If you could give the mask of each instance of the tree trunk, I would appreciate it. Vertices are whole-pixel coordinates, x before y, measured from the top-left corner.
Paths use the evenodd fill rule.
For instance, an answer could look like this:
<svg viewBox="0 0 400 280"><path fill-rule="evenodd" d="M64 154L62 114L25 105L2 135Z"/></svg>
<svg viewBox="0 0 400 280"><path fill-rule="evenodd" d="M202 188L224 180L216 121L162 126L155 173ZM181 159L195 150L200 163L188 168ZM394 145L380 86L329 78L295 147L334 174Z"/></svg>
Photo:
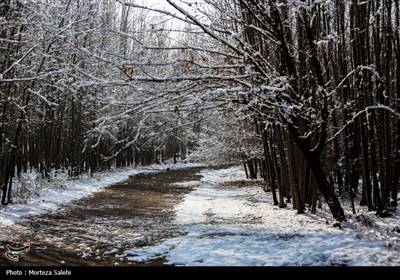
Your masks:
<svg viewBox="0 0 400 280"><path fill-rule="evenodd" d="M314 157L313 155L306 156L306 159L309 164L315 179L318 185L318 187L330 209L334 218L340 222L343 221L347 221L342 207L341 206L338 198L334 192L333 186L328 183L327 177L324 171L321 166L321 163L318 157Z"/></svg>

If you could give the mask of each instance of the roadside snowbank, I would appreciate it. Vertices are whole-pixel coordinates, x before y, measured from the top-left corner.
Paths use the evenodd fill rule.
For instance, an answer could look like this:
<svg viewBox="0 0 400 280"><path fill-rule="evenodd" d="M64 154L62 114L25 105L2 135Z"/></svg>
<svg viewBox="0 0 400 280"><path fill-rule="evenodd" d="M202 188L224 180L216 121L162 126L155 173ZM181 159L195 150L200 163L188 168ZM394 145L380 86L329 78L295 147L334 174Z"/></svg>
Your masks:
<svg viewBox="0 0 400 280"><path fill-rule="evenodd" d="M248 186L239 188L220 184L226 181L246 178L240 167L221 170L206 170L201 172L202 182L196 186L193 182L189 182L191 187L195 186L195 190L185 196L184 201L176 207L176 216L175 223L182 229L182 235L168 240L158 245L125 251L125 257L131 261L143 261L164 256L170 264L179 265L202 266L305 266L313 265L324 266L346 265L353 266L400 266L400 249L399 214L387 219L378 218L372 213L360 213L367 221L358 221L352 216L342 229L332 227L330 213L322 212L317 215L299 215L291 209L281 209L271 205L272 198L270 193L266 194L260 187Z"/></svg>
<svg viewBox="0 0 400 280"><path fill-rule="evenodd" d="M0 206L0 228L9 226L17 222L21 222L30 216L44 214L58 209L61 204L70 202L99 191L109 186L125 180L134 175L148 173L155 173L163 171L167 169L180 169L184 168L205 166L204 164L182 163L173 164L168 162L168 164L154 165L146 167L131 168L121 168L105 172L98 173L91 177L88 175L83 175L78 179L71 180L65 173L52 174L51 179L40 179L40 174L34 173L28 173L22 174L21 179L15 181L14 190L17 196L21 192L19 196L14 200L18 203ZM30 196L25 197L26 193Z"/></svg>

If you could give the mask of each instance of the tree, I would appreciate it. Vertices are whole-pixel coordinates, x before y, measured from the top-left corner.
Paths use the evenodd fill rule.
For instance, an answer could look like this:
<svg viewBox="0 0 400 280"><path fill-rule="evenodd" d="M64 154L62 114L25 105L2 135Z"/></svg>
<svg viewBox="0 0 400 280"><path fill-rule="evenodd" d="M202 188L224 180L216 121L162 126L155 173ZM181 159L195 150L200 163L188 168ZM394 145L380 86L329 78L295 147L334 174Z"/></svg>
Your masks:
<svg viewBox="0 0 400 280"><path fill-rule="evenodd" d="M273 193L273 203L283 208L290 202L299 214L308 210L315 214L320 192L338 221L347 219L337 196L362 196L361 204L383 216L396 208L400 176L399 65L399 4L395 1L337 1L235 0L192 2L173 0L166 1L174 10L140 4L135 1L10 1L1 3L0 86L0 156L3 205L11 201L12 178L27 170L39 170L45 178L55 169L65 169L73 176L117 166L158 162L169 159L211 159L243 161L249 178L263 177ZM362 177L362 189L357 185Z"/></svg>
<svg viewBox="0 0 400 280"><path fill-rule="evenodd" d="M306 201L316 203L312 188L314 179L336 219L340 221L345 220L344 212L335 193L334 184L338 185L340 191L345 183L352 196L357 192L358 174L363 174L363 189L362 196L370 209L376 209L379 215L389 207L389 193L392 192L392 201L397 199L397 188L399 177L393 175L396 149L391 150L393 138L399 139L389 127L396 127L399 115L396 111L396 97L390 98L385 92L396 92L397 86L391 77L396 69L396 65L391 58L396 57L392 47L398 34L393 33L394 27L398 22L397 6L390 1L382 1L375 5L373 1L328 3L322 2L313 3L280 1L209 1L205 4L192 4L188 6L169 0L168 2L191 22L224 48L230 49L223 53L230 56L226 64L235 65L242 77L236 76L232 83L224 85L232 91L225 91L228 100L240 103L243 108L251 109L253 118L262 126L258 133L263 135L264 142L277 141L280 162L267 158L272 156L268 145L264 144L266 167L270 162L270 180L282 185L282 179L288 175L285 185L289 185L298 212L302 212ZM351 173L343 169L341 154L346 159L350 155L347 165ZM265 136L262 131L272 128L272 137ZM233 75L225 71L220 73L221 78ZM382 47L386 53L382 59ZM378 138L376 132L385 137ZM345 108L341 113L337 108ZM314 177L310 181L310 171ZM342 173L346 175L343 183ZM376 163L379 157L379 168Z"/></svg>

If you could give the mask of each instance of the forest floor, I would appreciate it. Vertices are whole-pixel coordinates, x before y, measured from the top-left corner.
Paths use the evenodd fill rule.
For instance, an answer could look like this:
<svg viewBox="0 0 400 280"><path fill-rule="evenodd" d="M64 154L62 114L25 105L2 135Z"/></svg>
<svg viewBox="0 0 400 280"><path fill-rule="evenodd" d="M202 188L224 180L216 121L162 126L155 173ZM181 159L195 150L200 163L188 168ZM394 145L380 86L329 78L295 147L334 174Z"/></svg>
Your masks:
<svg viewBox="0 0 400 280"><path fill-rule="evenodd" d="M0 265L63 265L140 266L179 265L202 266L303 266L315 265L322 266L400 266L400 214L395 212L392 217L382 219L358 206L357 215L352 215L346 199L342 201L349 220L336 228L324 202L316 215L306 213L298 216L289 203L287 208L281 209L271 204L272 196L260 187L261 181L247 180L241 167L219 168L198 167L178 170L165 170L159 173L139 174L88 196L62 205L60 209L51 213L32 217L0 228ZM6 244L21 245L25 242L30 242L31 248L29 252L21 254L18 264L5 258Z"/></svg>

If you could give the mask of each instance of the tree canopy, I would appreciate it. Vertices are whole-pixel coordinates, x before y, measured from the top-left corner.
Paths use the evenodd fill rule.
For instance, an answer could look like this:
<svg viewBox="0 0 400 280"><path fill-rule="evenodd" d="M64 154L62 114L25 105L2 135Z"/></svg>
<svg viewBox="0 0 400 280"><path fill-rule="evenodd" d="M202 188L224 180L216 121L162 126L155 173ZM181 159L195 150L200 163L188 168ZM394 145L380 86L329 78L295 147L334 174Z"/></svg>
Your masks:
<svg viewBox="0 0 400 280"><path fill-rule="evenodd" d="M38 170L46 177L52 169L65 169L73 176L116 166L157 163L169 159L227 162L242 162L250 178L262 177L274 195L274 204L284 208L289 201L299 213L316 210L321 193L336 220L342 221L346 219L338 197L349 197L353 202L356 195L362 196L361 203L381 215L396 208L400 171L400 26L398 1L357 1L217 0L191 1L166 0L163 6L149 5L149 1L81 0L77 1L45 0L34 1L5 0L0 5L0 180L2 187L2 204L11 203L13 178L23 172Z"/></svg>

